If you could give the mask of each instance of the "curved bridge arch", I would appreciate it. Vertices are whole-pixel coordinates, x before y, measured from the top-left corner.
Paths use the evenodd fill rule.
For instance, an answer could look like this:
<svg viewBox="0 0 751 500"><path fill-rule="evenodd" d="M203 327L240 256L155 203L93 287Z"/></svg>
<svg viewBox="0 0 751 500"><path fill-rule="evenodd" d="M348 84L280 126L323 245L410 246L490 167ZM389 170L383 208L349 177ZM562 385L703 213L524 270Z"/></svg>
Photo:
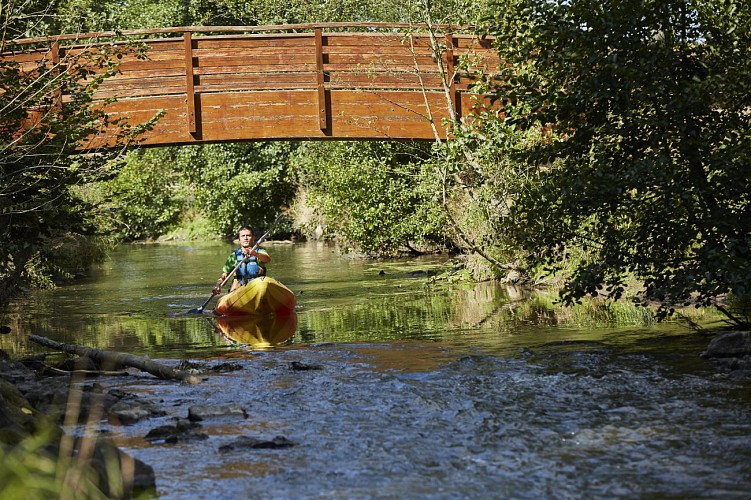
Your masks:
<svg viewBox="0 0 751 500"><path fill-rule="evenodd" d="M94 94L95 102L111 116L134 124L146 122L157 113L163 113L153 129L142 136L141 145L170 145L253 140L378 140L406 139L429 140L446 137L444 122L469 115L476 105L488 105L488 99L471 91L480 76L494 74L501 64L490 40L443 26L441 36L408 24L360 23L320 24L249 27L186 27L62 36L17 41L35 48L30 52L2 55L32 66L45 59L64 65L64 60L101 47L103 42L120 45L136 38L146 50L146 58L124 55L116 76L106 79ZM109 140L105 136L93 138L86 148L105 146ZM60 95L62 102L75 98L69 95Z"/></svg>

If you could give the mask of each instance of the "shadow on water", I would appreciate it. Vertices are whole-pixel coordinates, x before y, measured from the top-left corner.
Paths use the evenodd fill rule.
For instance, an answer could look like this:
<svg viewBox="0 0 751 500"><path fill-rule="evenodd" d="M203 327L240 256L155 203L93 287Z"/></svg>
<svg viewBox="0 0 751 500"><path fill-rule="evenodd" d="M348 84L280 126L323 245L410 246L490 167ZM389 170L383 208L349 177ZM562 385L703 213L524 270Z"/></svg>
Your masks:
<svg viewBox="0 0 751 500"><path fill-rule="evenodd" d="M495 284L468 285L443 283L427 286L425 276L441 268L443 257L389 262L347 260L325 245L268 245L273 260L270 274L295 291L300 308L294 316L233 323L198 315L171 317L169 313L198 307L208 296L230 245L158 245L125 247L87 280L65 288L37 293L16 304L11 317L12 334L0 337L0 347L18 355L42 351L24 340L28 332L90 346L147 355L173 365L185 357L209 363L231 362L242 369L226 373L206 373L198 386L183 386L141 375L95 382L106 389L119 389L156 404L165 414L122 427L101 422L101 429L131 453L154 467L161 498L489 498L747 498L751 487L751 400L748 382L719 373L697 356L708 342L675 324L617 328L602 323L561 322L544 304L545 298ZM188 434L168 443L144 438L155 427L180 423L204 406L233 409L192 422L206 438L196 442Z"/></svg>

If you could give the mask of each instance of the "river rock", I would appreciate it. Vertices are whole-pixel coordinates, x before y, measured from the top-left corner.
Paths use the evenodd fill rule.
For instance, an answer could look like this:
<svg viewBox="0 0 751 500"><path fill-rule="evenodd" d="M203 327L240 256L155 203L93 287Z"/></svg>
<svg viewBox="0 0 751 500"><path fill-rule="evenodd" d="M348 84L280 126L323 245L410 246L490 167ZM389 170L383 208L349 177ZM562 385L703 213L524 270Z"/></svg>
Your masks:
<svg viewBox="0 0 751 500"><path fill-rule="evenodd" d="M182 419L179 419L175 425L164 425L150 430L144 439L150 442L161 442L173 444L179 441L206 440L209 436L204 433L197 432L196 429L200 428L199 424Z"/></svg>
<svg viewBox="0 0 751 500"><path fill-rule="evenodd" d="M712 361L715 365L728 370L746 372L751 373L751 332L745 331L739 332L731 332L720 334L711 341L706 350L701 355L701 357Z"/></svg>
<svg viewBox="0 0 751 500"><path fill-rule="evenodd" d="M303 371L318 370L322 370L322 366L315 364L310 364L297 361L292 361L290 364L290 368L294 371Z"/></svg>
<svg viewBox="0 0 751 500"><path fill-rule="evenodd" d="M294 446L293 442L283 436L277 436L271 440L265 440L247 436L242 436L229 443L219 447L219 451L223 453L234 450L249 449L277 449L286 448Z"/></svg>
<svg viewBox="0 0 751 500"><path fill-rule="evenodd" d="M145 400L128 397L122 399L110 407L107 414L109 423L116 425L131 425L145 418L166 415L166 412L160 409L152 402Z"/></svg>
<svg viewBox="0 0 751 500"><path fill-rule="evenodd" d="M0 446L14 446L31 437L40 429L45 429L49 440L46 445L35 449L34 453L45 460L54 461L60 456L60 438L64 435L61 428L50 425L50 420L28 397L30 393L47 406L50 398L56 401L60 398L67 399L69 376L38 380L34 372L21 363L5 360L0 362ZM75 439L73 450L69 450L85 475L79 479L88 484L87 488L97 488L101 493L95 497L116 498L154 497L156 492L154 468L123 452L107 440L99 439L91 446L90 437ZM59 393L57 397L50 396L55 390Z"/></svg>
<svg viewBox="0 0 751 500"><path fill-rule="evenodd" d="M245 409L238 405L232 405L220 406L198 405L189 407L188 419L193 422L211 418L231 416L242 416L242 418L247 418L248 414Z"/></svg>
<svg viewBox="0 0 751 500"><path fill-rule="evenodd" d="M92 453L86 462L95 475L95 483L99 490L108 498L155 498L156 484L155 473L152 467L124 452L106 440L97 440ZM110 480L114 470L119 470L122 483ZM82 444L80 440L76 442L75 450L80 457L79 446Z"/></svg>
<svg viewBox="0 0 751 500"><path fill-rule="evenodd" d="M0 378L0 443L14 445L22 441L24 437L28 436L36 430L36 419L34 416L35 412L30 403L13 384Z"/></svg>

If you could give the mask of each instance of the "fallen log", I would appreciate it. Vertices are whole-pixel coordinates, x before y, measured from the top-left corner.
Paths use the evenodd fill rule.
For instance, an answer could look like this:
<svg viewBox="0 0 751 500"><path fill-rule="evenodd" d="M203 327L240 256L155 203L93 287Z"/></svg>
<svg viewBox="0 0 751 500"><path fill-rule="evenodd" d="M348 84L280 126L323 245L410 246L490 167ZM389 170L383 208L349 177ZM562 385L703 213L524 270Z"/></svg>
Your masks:
<svg viewBox="0 0 751 500"><path fill-rule="evenodd" d="M97 361L106 366L117 367L121 366L132 367L151 374L161 379L172 380L178 380L185 383L194 384L199 382L200 378L189 373L177 370L136 355L101 350L72 344L66 344L55 341L48 338L35 335L29 335L30 340L39 344L64 352L88 357Z"/></svg>

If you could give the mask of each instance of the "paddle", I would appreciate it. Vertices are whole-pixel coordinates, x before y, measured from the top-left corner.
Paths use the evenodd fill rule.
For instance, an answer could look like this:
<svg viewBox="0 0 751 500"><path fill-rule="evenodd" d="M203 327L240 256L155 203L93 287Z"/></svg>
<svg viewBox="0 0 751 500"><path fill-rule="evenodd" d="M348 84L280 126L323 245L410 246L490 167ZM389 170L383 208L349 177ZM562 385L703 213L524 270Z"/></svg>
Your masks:
<svg viewBox="0 0 751 500"><path fill-rule="evenodd" d="M213 289L211 295L200 307L189 310L185 313L192 314L190 313L201 314L205 308L213 298L215 296L221 293L221 288L225 286L228 281L233 277L235 273L240 267L244 263L250 258L250 254L240 261L218 286ZM250 253L252 254L260 245L263 240L269 235L274 227L283 216L280 214L265 233L258 238Z"/></svg>

